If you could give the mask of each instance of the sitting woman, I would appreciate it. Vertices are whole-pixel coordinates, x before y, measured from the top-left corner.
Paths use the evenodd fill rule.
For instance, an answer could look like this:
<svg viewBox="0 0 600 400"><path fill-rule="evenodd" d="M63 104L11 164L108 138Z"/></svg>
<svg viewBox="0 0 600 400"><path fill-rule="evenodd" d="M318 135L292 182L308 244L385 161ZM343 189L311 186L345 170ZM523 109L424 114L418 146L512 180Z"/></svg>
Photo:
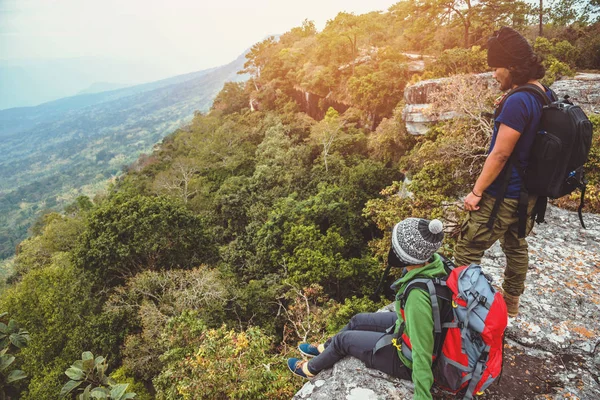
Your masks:
<svg viewBox="0 0 600 400"><path fill-rule="evenodd" d="M296 358L288 358L288 366L293 373L304 378L311 378L323 370L331 367L338 361L349 355L357 358L364 362L367 367L376 369L395 377L413 381L415 385L414 399L432 399L430 391L433 383L432 364L432 356L434 345L434 326L430 294L420 289L411 290L405 303L404 316L397 308L396 312L363 313L354 316L340 332L323 344L317 346L306 343L299 344L300 353L312 358L308 361ZM442 277L446 275L442 259L436 252L441 245L444 237L442 222L436 219L431 221L417 218L409 218L397 223L392 232L392 246L388 262L393 266L405 266L402 276L395 284L401 294L409 281L418 276L427 278ZM404 332L409 338L412 352L410 359L394 346L377 347L379 341L394 324L397 330L403 320L405 324Z"/></svg>

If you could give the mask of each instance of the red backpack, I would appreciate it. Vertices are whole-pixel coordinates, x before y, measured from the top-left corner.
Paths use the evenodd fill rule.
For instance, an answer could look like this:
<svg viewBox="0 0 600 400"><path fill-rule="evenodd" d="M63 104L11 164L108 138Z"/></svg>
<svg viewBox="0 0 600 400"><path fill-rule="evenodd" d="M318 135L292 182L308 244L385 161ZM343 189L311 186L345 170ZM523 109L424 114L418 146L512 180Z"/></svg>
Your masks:
<svg viewBox="0 0 600 400"><path fill-rule="evenodd" d="M502 369L504 334L507 324L507 309L502 295L492 287L490 278L483 273L481 266L474 264L455 268L450 261L444 259L444 264L449 274L442 278L416 278L410 281L403 292L396 295L397 304L404 316L404 305L411 290L418 288L430 293L434 324L434 359L432 367L435 382L440 388L455 393L465 390L464 399L472 399L474 395L479 395L500 376ZM404 322L393 333L376 346L380 348L389 343L399 348L407 359L412 360L410 340L404 332Z"/></svg>

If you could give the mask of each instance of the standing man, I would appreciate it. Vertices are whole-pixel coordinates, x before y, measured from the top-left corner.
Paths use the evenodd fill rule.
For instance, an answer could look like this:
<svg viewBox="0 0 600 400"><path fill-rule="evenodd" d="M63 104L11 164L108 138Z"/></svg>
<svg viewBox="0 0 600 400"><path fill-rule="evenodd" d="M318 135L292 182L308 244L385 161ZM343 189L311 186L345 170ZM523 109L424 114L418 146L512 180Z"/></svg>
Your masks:
<svg viewBox="0 0 600 400"><path fill-rule="evenodd" d="M463 224L454 255L457 265L463 265L480 262L485 251L499 239L507 261L504 277L503 290L509 316L517 316L519 306L519 298L525 288L524 284L529 263L527 242L524 237L519 237L519 217L527 219L526 234L530 233L534 222L529 218L536 200L535 196L529 196L527 203L527 215L517 215L522 183L519 172L513 162L508 162L512 154L522 168L527 168L530 151L541 119L543 103L534 93L520 91L506 98L500 111L495 117L494 126L489 153L482 170L474 186L464 201L465 210L469 211L467 219ZM507 91L526 84L535 84L550 96L547 89L537 81L546 74L540 60L524 37L511 28L502 27L497 35L489 39L487 62L490 67L495 68L493 76L499 82L501 91ZM503 190L506 173L505 167L511 169L507 189ZM500 196L496 218L490 218L495 202Z"/></svg>

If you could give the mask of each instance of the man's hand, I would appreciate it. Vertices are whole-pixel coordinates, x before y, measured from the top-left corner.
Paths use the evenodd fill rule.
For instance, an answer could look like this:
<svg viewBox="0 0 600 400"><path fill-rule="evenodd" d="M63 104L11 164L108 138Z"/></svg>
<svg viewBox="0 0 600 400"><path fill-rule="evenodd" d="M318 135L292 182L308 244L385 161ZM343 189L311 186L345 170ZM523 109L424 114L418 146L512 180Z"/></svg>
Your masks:
<svg viewBox="0 0 600 400"><path fill-rule="evenodd" d="M464 201L464 206L466 211L477 211L479 208L478 203L479 203L481 199L480 195L479 197L477 196L471 191L466 197Z"/></svg>

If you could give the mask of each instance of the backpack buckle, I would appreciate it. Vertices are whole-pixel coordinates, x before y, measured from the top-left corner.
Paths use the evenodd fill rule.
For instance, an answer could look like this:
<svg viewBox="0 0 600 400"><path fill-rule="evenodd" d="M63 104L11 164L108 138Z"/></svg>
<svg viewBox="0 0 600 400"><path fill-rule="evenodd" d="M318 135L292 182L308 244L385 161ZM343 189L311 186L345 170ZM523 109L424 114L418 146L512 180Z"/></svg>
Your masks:
<svg viewBox="0 0 600 400"><path fill-rule="evenodd" d="M486 304L487 302L487 297L486 297L482 295L480 295L478 301L482 304Z"/></svg>
<svg viewBox="0 0 600 400"><path fill-rule="evenodd" d="M401 351L402 349L402 343L400 342L398 342L397 338L393 338L391 342L392 342L392 344L397 350Z"/></svg>
<svg viewBox="0 0 600 400"><path fill-rule="evenodd" d="M432 280L434 284L440 286L447 287L447 283L445 279L443 278L435 277L437 278L433 278Z"/></svg>

